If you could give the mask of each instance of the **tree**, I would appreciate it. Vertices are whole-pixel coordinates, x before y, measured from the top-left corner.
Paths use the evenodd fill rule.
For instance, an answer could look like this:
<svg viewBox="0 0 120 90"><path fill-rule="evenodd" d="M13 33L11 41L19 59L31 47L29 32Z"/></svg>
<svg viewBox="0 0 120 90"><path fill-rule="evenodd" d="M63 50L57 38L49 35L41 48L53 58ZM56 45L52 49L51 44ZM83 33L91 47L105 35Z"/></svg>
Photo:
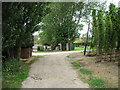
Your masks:
<svg viewBox="0 0 120 90"><path fill-rule="evenodd" d="M102 52L103 47L104 49L104 36L105 28L104 24L105 26L103 19L104 21L103 14L102 10L99 10L98 13L98 47L99 51L98 49L99 52L97 53L101 54Z"/></svg>
<svg viewBox="0 0 120 90"><path fill-rule="evenodd" d="M85 2L85 4L84 3L83 16L82 17L83 17L83 21L86 22L88 24L87 36L86 36L87 38L86 37L85 48L84 48L84 56L86 54L86 48L87 48L88 38L89 38L89 32L90 32L90 29L91 27L90 27L91 26L91 16L92 16L92 10L95 10L95 9L102 9L105 10L105 2L104 1L100 3L100 2ZM92 47L91 48L93 48L93 44L91 40L91 45ZM93 31L91 33L94 33ZM93 36L92 36L92 39L93 39ZM93 34L92 35L93 35Z"/></svg>
<svg viewBox="0 0 120 90"><path fill-rule="evenodd" d="M10 3L3 3L3 16L2 14L3 18L3 46L2 44L3 48L3 55L4 55L9 58L10 58L10 57L19 59L20 57L21 48L22 46L26 47L27 46L31 46L33 42L33 38L32 34L35 30L36 31L35 27L40 21L42 17L43 7L44 9L44 3L30 3L16 2L12 2Z"/></svg>
<svg viewBox="0 0 120 90"><path fill-rule="evenodd" d="M105 51L111 50L112 46L112 41L111 43L112 38L113 26L109 12L106 12L106 16L105 21L106 22L105 25L106 28L105 33L105 44L104 42L105 48L104 47Z"/></svg>
<svg viewBox="0 0 120 90"><path fill-rule="evenodd" d="M120 23L119 25L120 21L120 6L117 11L116 21L117 19L116 24L116 29L117 37L116 35L117 39L117 50L120 50Z"/></svg>
<svg viewBox="0 0 120 90"><path fill-rule="evenodd" d="M80 18L81 13L79 13L79 16L76 13L77 10L80 9L79 11L82 10L82 6L79 5L81 5L84 3L51 3L48 7L50 8L51 12L44 17L42 21L43 25L42 23L42 27L43 33L42 31L42 36L41 38L45 37L47 39L43 39L45 40L50 44L53 46L53 45L56 46L59 44L57 43L61 43L63 47L63 50L65 50L66 45L67 41L69 43L74 41L76 37L78 37L79 36L78 31L79 30L81 29L82 25L78 25L79 21L79 20L76 19L78 16ZM75 8L79 6L78 5L81 7L79 8ZM74 21L73 18L74 16L75 18L75 19Z"/></svg>
<svg viewBox="0 0 120 90"><path fill-rule="evenodd" d="M92 31L95 33L92 33L94 37L94 43L96 43L95 45L97 52L98 55L103 53L104 52L113 51L117 49L118 51L120 46L119 41L119 35L118 33L120 32L119 25L119 8L115 8L115 5L114 4L110 4L109 9L109 11L97 10L97 14L96 15L96 10L93 10L92 16L93 18L92 27Z"/></svg>

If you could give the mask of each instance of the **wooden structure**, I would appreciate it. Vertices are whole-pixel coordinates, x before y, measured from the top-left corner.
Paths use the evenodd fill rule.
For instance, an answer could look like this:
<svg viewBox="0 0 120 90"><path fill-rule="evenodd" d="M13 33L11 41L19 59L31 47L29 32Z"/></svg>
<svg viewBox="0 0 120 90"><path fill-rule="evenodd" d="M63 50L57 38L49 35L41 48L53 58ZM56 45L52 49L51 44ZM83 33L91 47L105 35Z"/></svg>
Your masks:
<svg viewBox="0 0 120 90"><path fill-rule="evenodd" d="M26 58L30 58L32 55L32 47L22 47L21 50L21 58L25 59Z"/></svg>

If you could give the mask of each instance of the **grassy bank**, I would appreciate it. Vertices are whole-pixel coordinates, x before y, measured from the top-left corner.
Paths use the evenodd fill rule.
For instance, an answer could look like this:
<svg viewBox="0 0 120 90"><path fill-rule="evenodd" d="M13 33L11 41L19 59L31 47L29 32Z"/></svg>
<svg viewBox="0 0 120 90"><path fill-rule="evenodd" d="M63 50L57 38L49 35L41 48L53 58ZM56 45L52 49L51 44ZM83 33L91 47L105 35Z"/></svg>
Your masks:
<svg viewBox="0 0 120 90"><path fill-rule="evenodd" d="M69 60L73 63L71 63L73 66L73 68L76 68L78 73L79 73L79 75L81 79L82 80L88 82L91 87L100 87L99 85L101 85L100 83L96 85L98 85L98 86L94 85L96 86L93 85L98 82L105 83L103 84L105 85L101 86L102 87L104 86L106 88L112 88L117 89L118 87L118 67L117 63L111 62L102 62L96 63L96 57L90 57L86 56L88 57L85 56L81 53L73 53L71 54L70 54L66 57L71 58L73 59L67 59ZM92 85L90 85L91 84L92 82Z"/></svg>
<svg viewBox="0 0 120 90"><path fill-rule="evenodd" d="M72 64L74 68L79 69L78 72L79 70L80 79L89 84L90 88L106 88L105 83L101 78L95 77L93 75L92 71L91 71L82 67L84 66L76 61L75 62L71 62L71 64Z"/></svg>
<svg viewBox="0 0 120 90"><path fill-rule="evenodd" d="M3 76L2 79L3 77L2 82L2 88L21 88L22 84L22 83L29 75L29 73L30 65L40 58L44 56L35 56L37 57L33 57L29 60L23 60L25 61L21 60L23 61L13 60L7 61L3 66Z"/></svg>

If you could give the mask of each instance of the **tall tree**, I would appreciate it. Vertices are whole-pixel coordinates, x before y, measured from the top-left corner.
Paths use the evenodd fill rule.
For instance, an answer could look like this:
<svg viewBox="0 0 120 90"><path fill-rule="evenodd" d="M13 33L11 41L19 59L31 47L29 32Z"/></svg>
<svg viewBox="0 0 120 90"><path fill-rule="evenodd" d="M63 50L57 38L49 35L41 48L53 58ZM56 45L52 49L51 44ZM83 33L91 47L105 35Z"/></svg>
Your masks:
<svg viewBox="0 0 120 90"><path fill-rule="evenodd" d="M64 48L62 49L65 50L66 45L65 45L66 43L71 41L72 42L73 42L75 38L79 35L78 32L78 30L81 28L77 28L79 27L77 26L82 27L82 25L78 25L79 21L78 23L79 20L76 19L78 16L79 18L81 14L79 11L79 16L76 15L76 10L77 12L78 8L75 7L78 7L79 4L83 5L81 4L83 3L75 3L71 2L73 3L51 3L48 7L50 8L51 12L44 17L42 23L43 23L42 25L42 29L45 36L46 34L46 38L48 42L49 43L54 45L58 45L56 44L61 43ZM75 19L74 21L73 18L74 16L75 18ZM81 10L80 8L82 8L81 6L79 9ZM52 32L51 34L49 33Z"/></svg>
<svg viewBox="0 0 120 90"><path fill-rule="evenodd" d="M3 50L2 49L3 53L3 54L7 52L6 56L14 58L14 57L19 59L20 58L20 54L21 50L20 52L22 46L27 46L31 44L32 44L33 39L32 34L36 29L35 29L36 27L35 26L40 22L42 15L44 4L45 3L30 3L16 2L13 2L9 3L3 3L3 9L2 7L3 11L2 15L3 17L3 44L2 42Z"/></svg>

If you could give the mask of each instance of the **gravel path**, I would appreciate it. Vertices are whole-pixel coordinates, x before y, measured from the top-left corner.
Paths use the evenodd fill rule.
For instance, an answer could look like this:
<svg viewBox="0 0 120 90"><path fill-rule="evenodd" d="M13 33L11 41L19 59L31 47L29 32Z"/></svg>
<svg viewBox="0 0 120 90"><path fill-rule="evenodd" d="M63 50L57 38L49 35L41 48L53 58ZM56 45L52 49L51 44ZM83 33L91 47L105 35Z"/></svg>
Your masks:
<svg viewBox="0 0 120 90"><path fill-rule="evenodd" d="M76 74L76 70L73 69L70 63L67 59L66 56L68 54L66 54L60 53L62 54L58 54L46 56L43 58L41 58L33 64L32 65L30 70L29 77L21 84L23 84L22 88L87 88L89 87L88 84L84 83L79 79L77 73Z"/></svg>
<svg viewBox="0 0 120 90"><path fill-rule="evenodd" d="M33 56L44 55L49 55L62 54L75 53L79 52L83 52L83 50L79 50L81 51L68 51L56 52L33 52L32 54Z"/></svg>

